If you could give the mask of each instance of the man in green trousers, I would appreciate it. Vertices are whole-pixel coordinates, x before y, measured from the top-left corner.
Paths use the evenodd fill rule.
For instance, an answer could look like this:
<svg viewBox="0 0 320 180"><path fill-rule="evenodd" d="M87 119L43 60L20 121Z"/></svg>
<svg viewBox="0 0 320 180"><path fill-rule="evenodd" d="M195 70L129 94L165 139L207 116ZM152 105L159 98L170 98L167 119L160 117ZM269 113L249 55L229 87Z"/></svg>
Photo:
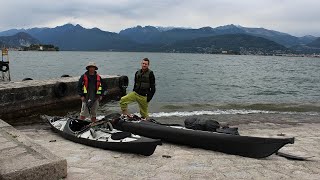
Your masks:
<svg viewBox="0 0 320 180"><path fill-rule="evenodd" d="M154 95L156 90L155 85L155 77L153 71L149 69L150 61L148 58L144 58L141 62L141 69L136 72L135 75L133 92L130 93L120 99L120 105L122 112L123 115L131 116L130 115L127 108L129 104L133 102L137 102L139 106L141 116L144 120L148 118L148 103L150 102Z"/></svg>

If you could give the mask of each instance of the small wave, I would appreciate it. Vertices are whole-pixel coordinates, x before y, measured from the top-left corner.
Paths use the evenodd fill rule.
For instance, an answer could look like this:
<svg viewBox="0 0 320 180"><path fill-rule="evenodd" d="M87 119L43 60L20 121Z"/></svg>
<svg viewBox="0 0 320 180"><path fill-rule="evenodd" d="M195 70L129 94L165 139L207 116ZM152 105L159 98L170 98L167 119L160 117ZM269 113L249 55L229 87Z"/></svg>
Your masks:
<svg viewBox="0 0 320 180"><path fill-rule="evenodd" d="M184 107L180 105L165 105L160 108L165 109L181 109Z"/></svg>
<svg viewBox="0 0 320 180"><path fill-rule="evenodd" d="M152 117L170 117L174 116L181 117L191 116L206 115L235 115L240 114L238 115L255 114L299 114L310 115L314 116L315 115L319 115L319 113L315 112L307 112L303 113L295 112L282 112L274 111L254 110L237 110L231 109L229 110L222 110L204 111L206 110L200 111L186 111L166 112L150 113L149 116Z"/></svg>
<svg viewBox="0 0 320 180"><path fill-rule="evenodd" d="M286 94L286 92L280 91L273 91L267 90L265 91L261 91L253 94L256 95L279 95Z"/></svg>
<svg viewBox="0 0 320 180"><path fill-rule="evenodd" d="M320 108L319 104L305 104L301 103L295 104L275 103L256 103L254 104L229 104L220 106L219 105L217 109L236 109L255 110L267 111L284 112L297 112L301 113L306 112L320 112Z"/></svg>
<svg viewBox="0 0 320 180"><path fill-rule="evenodd" d="M198 111L187 111L165 112L154 113L150 113L149 116L154 117L166 117L175 116L182 117L186 116L203 115L215 115L240 114L248 114L267 113L277 113L273 111L249 110L236 110L230 109L232 110L223 110L205 111L206 110Z"/></svg>

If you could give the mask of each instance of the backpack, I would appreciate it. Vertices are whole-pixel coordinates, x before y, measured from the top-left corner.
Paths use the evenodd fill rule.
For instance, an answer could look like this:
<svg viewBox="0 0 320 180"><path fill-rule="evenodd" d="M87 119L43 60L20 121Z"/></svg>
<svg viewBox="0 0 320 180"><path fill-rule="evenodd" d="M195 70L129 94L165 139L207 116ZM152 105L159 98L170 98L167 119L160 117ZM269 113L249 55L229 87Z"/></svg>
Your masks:
<svg viewBox="0 0 320 180"><path fill-rule="evenodd" d="M206 131L222 133L227 134L235 135L239 135L238 129L237 127L231 128L227 126L222 127L219 123L220 122L214 121L216 120L201 119L195 117L191 117L186 119L185 119L184 123L186 128L196 130Z"/></svg>

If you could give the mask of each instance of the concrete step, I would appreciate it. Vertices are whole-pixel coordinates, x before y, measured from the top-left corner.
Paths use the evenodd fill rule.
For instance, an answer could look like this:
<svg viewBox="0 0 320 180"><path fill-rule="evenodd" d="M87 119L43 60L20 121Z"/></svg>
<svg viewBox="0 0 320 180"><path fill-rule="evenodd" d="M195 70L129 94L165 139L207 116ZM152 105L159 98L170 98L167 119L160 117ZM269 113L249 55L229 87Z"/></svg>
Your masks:
<svg viewBox="0 0 320 180"><path fill-rule="evenodd" d="M40 145L37 144L32 140L14 128L10 125L0 119L0 179L9 180L32 180L55 179L59 179L63 178L67 176L67 163L66 159L61 158L51 153L51 152Z"/></svg>

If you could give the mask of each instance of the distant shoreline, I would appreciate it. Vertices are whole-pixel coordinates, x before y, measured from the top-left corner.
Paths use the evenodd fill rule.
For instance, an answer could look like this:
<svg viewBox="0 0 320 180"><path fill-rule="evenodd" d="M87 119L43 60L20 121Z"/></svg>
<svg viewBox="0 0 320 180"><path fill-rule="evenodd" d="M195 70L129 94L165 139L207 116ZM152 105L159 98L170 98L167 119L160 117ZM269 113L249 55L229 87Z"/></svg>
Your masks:
<svg viewBox="0 0 320 180"><path fill-rule="evenodd" d="M228 55L247 56L274 56L293 57L305 57L320 58L320 54L278 54L272 54L268 55L264 54L235 54L217 53L204 53L186 52L164 52L146 51L121 51L107 50L95 51L97 50L92 51L88 50L59 50L58 51L63 52L102 52L127 53L160 53L179 54L206 54L211 55L209 54L216 55ZM21 49L17 48L8 48L9 51L24 51L41 52L56 51L58 50L26 50Z"/></svg>

